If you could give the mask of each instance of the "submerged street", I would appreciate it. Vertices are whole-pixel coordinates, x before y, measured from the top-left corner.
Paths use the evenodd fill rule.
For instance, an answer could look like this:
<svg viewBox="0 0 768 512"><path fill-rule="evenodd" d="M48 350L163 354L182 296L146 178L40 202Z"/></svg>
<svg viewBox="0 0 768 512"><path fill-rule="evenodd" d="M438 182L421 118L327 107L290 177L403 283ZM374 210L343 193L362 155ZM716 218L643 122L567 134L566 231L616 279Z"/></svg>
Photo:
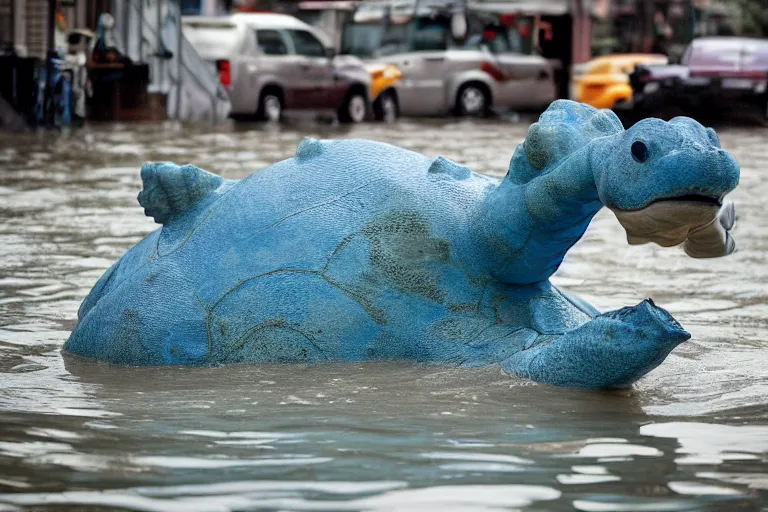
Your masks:
<svg viewBox="0 0 768 512"><path fill-rule="evenodd" d="M583 238L570 252L552 281L604 311L635 304L648 297L669 311L694 336L630 391L604 393L557 389L504 375L499 368L459 369L405 363L245 366L210 368L121 368L65 357L59 351L75 324L79 304L102 273L131 246L157 227L135 200L141 186L139 168L144 161L186 162L235 180L293 155L302 137L375 139L456 161L484 174L503 176L516 146L524 139L529 121L407 120L390 125L370 124L342 127L300 122L283 126L263 125L186 126L176 123L95 125L67 134L4 135L0 145L0 510L129 510L160 511L441 509L448 505L469 510L760 510L768 501L768 208L767 129L747 126L717 127L721 143L741 164L741 184L729 198L736 203L735 253L725 258L694 260L678 248L627 245L625 231L607 208L599 213Z"/></svg>

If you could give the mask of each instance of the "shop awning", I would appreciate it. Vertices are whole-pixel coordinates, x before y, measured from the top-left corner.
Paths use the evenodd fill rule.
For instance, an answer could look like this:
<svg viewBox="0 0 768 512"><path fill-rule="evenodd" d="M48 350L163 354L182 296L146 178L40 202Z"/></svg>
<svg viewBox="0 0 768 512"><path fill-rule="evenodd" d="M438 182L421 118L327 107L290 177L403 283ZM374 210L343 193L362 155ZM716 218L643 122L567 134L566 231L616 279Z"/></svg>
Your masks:
<svg viewBox="0 0 768 512"><path fill-rule="evenodd" d="M298 3L298 8L306 10L353 10L355 6L355 2L351 0L303 0Z"/></svg>
<svg viewBox="0 0 768 512"><path fill-rule="evenodd" d="M536 15L550 15L554 16L567 14L570 10L572 0L492 0L488 1L480 0L471 0L469 3L473 9L493 11L498 13L505 14Z"/></svg>
<svg viewBox="0 0 768 512"><path fill-rule="evenodd" d="M420 8L435 8L439 6L446 8L456 8L465 6L473 10L491 12L499 14L528 15L543 15L556 16L568 14L576 0L365 0L357 2L359 10L368 13L383 11L386 5L396 11L408 12L418 3ZM581 4L586 11L592 4L591 0L581 0Z"/></svg>

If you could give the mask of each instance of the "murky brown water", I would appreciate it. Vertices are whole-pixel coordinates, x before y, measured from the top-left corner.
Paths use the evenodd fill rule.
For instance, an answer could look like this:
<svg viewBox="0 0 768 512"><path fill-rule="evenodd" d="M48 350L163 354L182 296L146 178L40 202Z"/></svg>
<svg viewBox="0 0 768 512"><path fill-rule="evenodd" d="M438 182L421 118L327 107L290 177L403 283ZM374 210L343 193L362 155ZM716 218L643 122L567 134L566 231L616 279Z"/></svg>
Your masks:
<svg viewBox="0 0 768 512"><path fill-rule="evenodd" d="M211 130L177 125L94 126L68 136L1 136L0 141L0 510L81 510L202 511L257 510L571 510L596 511L759 510L768 503L768 169L768 130L733 128L720 131L723 147L733 151L742 165L742 185L733 195L739 218L734 232L739 252L720 260L692 260L677 249L626 246L623 231L611 213L602 211L554 280L606 310L635 303L649 296L672 312L695 337L628 393L596 393L555 389L508 377L497 368L461 370L407 364L131 369L63 359L59 349L73 327L79 303L102 272L129 247L156 227L134 200L140 186L138 168L145 159L190 162L234 179L291 155L302 136L374 138L456 160L483 172L500 176L527 126L499 122L401 123L391 127L370 125L347 131L313 125L276 128L249 126Z"/></svg>

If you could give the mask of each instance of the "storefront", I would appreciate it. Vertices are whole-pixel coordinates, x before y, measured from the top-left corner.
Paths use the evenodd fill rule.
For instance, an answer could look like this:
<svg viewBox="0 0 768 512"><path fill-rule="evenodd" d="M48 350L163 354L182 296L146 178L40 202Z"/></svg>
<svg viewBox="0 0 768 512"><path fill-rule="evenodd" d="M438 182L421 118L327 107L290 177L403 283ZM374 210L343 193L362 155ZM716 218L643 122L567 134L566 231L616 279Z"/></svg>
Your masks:
<svg viewBox="0 0 768 512"><path fill-rule="evenodd" d="M588 61L591 56L590 44L591 36L590 0L528 0L524 1L508 0L479 0L476 5L481 5L498 13L510 21L511 30L516 31L523 43L524 53L537 53L550 60L556 70L560 97L567 97L570 65Z"/></svg>
<svg viewBox="0 0 768 512"><path fill-rule="evenodd" d="M729 34L732 29L731 15L725 5L709 0L592 0L592 29L591 52L593 56L620 53L660 53L668 55L673 62L679 59L685 48L694 37Z"/></svg>

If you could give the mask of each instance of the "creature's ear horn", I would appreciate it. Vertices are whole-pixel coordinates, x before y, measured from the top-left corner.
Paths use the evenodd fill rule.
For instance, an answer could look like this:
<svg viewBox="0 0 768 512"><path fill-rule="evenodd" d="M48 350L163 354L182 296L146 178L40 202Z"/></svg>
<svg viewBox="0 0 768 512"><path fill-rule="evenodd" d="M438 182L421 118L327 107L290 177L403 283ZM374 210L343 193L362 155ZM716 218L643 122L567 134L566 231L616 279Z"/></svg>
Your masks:
<svg viewBox="0 0 768 512"><path fill-rule="evenodd" d="M138 201L145 210L145 214L152 217L158 223L166 225L174 218L190 210L194 205L217 189L224 183L224 179L218 176L191 165L180 166L170 162L146 163L141 167L141 177L143 184L143 189L138 196Z"/></svg>
<svg viewBox="0 0 768 512"><path fill-rule="evenodd" d="M714 129L710 127L706 127L706 131L708 138L714 147L720 148L721 147L719 139Z"/></svg>

